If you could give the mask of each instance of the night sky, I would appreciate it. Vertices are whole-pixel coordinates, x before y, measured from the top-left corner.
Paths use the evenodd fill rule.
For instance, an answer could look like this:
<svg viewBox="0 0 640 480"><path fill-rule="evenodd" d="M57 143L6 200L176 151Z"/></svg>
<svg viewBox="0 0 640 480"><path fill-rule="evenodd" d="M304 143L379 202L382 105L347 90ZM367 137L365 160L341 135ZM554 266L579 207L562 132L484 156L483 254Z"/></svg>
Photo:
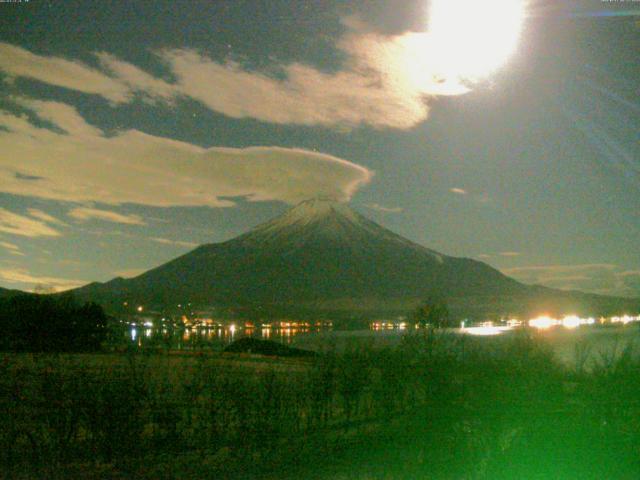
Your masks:
<svg viewBox="0 0 640 480"><path fill-rule="evenodd" d="M526 1L521 29L509 12L520 0L450 0L456 11L438 24L431 15L444 0L296 1L21 1L0 6L0 287L26 289L59 289L136 274L167 261L200 244L227 240L304 199L319 195L333 197L405 237L446 254L479 259L524 282L617 295L640 296L640 3L629 1Z"/></svg>

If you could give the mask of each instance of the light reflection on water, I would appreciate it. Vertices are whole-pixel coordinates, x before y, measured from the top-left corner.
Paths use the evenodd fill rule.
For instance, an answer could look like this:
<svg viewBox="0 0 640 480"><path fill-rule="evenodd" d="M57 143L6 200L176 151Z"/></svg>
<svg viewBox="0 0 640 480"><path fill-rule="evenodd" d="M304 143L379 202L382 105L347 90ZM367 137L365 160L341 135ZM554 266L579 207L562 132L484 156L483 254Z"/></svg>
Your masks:
<svg viewBox="0 0 640 480"><path fill-rule="evenodd" d="M315 350L357 339L369 340L381 345L395 345L402 336L415 330L414 326L406 324L388 324L372 323L369 329L343 331L334 329L330 326L317 326L310 324L284 326L267 324L259 325L237 323L229 325L178 327L163 325L148 327L142 325L126 327L124 338L129 345L145 348L162 348L192 350L204 349L221 350L236 339L248 336L255 338L276 341L301 348ZM640 322L640 317L625 316L596 320L589 318L583 319L576 316L568 316L561 318L539 317L528 322L511 320L501 324L490 322L457 328L447 329L451 332L489 338L496 336L510 335L519 330L524 329L541 333L553 346L558 352L559 356L568 358L573 355L577 343L592 339L599 345L610 347L611 342L609 336L621 334L626 338L634 337L640 333L638 329L629 330L628 323ZM610 327L603 330L600 326Z"/></svg>
<svg viewBox="0 0 640 480"><path fill-rule="evenodd" d="M287 344L291 344L295 337L312 333L327 332L333 330L329 327L312 327L304 328L296 327L280 328L264 327L260 328L250 327L242 327L233 324L225 327L197 327L177 328L169 330L165 328L146 328L142 329L138 326L131 326L125 333L126 339L132 343L141 346L158 346L181 349L190 349L204 347L216 348L220 349L239 338L246 337L277 341Z"/></svg>
<svg viewBox="0 0 640 480"><path fill-rule="evenodd" d="M512 330L514 327L506 326L501 326L485 325L487 326L469 327L460 329L461 333L466 333L471 335L480 336L491 336L498 335L506 331Z"/></svg>

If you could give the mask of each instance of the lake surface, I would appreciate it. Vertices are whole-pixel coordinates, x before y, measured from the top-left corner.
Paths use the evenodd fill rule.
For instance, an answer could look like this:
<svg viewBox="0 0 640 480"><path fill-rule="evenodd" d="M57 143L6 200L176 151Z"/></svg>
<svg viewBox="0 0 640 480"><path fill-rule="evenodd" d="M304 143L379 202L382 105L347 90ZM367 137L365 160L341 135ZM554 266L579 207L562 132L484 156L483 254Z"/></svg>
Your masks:
<svg viewBox="0 0 640 480"><path fill-rule="evenodd" d="M300 348L318 351L329 349L343 350L352 344L364 344L376 347L394 346L398 344L404 335L416 333L412 330L395 328L388 329L336 330L329 328L249 328L232 326L231 327L179 329L171 331L140 327L131 327L124 332L126 342L142 348L149 347L162 347L189 350L205 349L219 351L238 338L246 336L276 341ZM584 359L586 366L619 357L629 347L634 355L640 356L640 324L633 323L628 325L584 326L573 329L557 327L546 330L530 330L535 337L553 350L559 360L568 365L574 365ZM449 329L451 333L473 337L477 341L491 341L497 338L505 338L517 334L517 329L505 331L501 330L494 330L483 336L472 335L460 329Z"/></svg>
<svg viewBox="0 0 640 480"><path fill-rule="evenodd" d="M531 329L530 333L538 340L548 346L562 363L572 366L584 359L585 366L591 366L599 362L605 362L618 357L627 349L636 357L640 357L640 325L636 324L629 325L601 326L585 326L575 329L567 329L560 327L540 331ZM355 342L362 342L376 346L395 346L407 332L398 330L385 330L381 331L367 330L341 331L313 333L293 338L291 344L299 348L318 350L324 348L328 345L341 349ZM489 342L519 334L517 329L492 335L480 336L473 336L474 341ZM467 333L463 332L459 329L451 329L451 333L472 337Z"/></svg>

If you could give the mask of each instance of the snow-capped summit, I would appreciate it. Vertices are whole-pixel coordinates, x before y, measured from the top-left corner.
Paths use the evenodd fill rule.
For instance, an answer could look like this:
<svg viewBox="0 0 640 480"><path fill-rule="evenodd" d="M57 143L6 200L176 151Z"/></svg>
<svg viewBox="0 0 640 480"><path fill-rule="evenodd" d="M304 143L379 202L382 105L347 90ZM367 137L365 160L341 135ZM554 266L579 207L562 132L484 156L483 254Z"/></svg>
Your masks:
<svg viewBox="0 0 640 480"><path fill-rule="evenodd" d="M275 242L292 243L298 245L306 242L313 238L330 239L334 242L341 240L348 241L361 236L371 229L374 224L353 210L344 203L337 202L323 198L314 198L300 203L279 216L265 223L258 225L240 238L244 240L265 244Z"/></svg>
<svg viewBox="0 0 640 480"><path fill-rule="evenodd" d="M358 222L359 215L352 210L344 203L335 201L331 199L323 197L318 197L303 201L287 211L282 215L255 228L285 228L291 226L303 226L326 218L332 216L339 216L354 222Z"/></svg>

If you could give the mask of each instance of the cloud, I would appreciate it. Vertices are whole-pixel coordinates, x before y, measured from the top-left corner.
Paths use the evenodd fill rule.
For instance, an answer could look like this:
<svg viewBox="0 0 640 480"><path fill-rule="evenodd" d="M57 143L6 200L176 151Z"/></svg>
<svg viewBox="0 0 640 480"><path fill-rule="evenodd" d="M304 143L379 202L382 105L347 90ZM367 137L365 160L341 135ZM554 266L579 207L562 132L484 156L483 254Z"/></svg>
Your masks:
<svg viewBox="0 0 640 480"><path fill-rule="evenodd" d="M467 193L467 191L461 188L454 187L456 188L450 188L450 192L461 195L466 195Z"/></svg>
<svg viewBox="0 0 640 480"><path fill-rule="evenodd" d="M15 285L22 289L32 289L36 288L39 290L43 289L47 290L51 289L55 291L61 291L79 287L88 283L86 281L44 276L38 276L30 274L26 269L18 268L0 268L0 279Z"/></svg>
<svg viewBox="0 0 640 480"><path fill-rule="evenodd" d="M517 257L521 255L521 253L520 252L510 251L503 251L505 252L501 252L493 254L484 254L486 253L476 255L476 257L482 259L486 260L496 257L494 256L511 257Z"/></svg>
<svg viewBox="0 0 640 480"><path fill-rule="evenodd" d="M354 30L369 30L387 34L398 34L407 31L417 31L424 28L427 21L427 2L416 2L416 0L395 0L391 2L387 0L351 0L348 4L348 14L342 18L342 23Z"/></svg>
<svg viewBox="0 0 640 480"><path fill-rule="evenodd" d="M42 210L31 208L27 210L30 216L48 223L54 224L62 226L67 226L66 223L42 211Z"/></svg>
<svg viewBox="0 0 640 480"><path fill-rule="evenodd" d="M30 108L67 132L63 133L35 126L24 117L0 111L0 142L3 147L0 153L0 192L82 203L93 202L108 204L134 203L155 206L231 206L234 202L220 197L244 196L253 201L277 200L289 203L295 203L313 196L329 196L345 202L373 177L373 173L364 167L330 155L301 149L262 146L241 149L219 147L205 148L187 143L130 130L108 137L82 119L72 107L63 103L22 100ZM16 177L18 171L25 175L43 178L35 181L26 181Z"/></svg>
<svg viewBox="0 0 640 480"><path fill-rule="evenodd" d="M177 87L153 76L132 64L120 60L116 57L106 52L101 52L96 55L100 61L101 65L121 82L125 84L129 90L150 96L150 98L160 98L168 102L173 102L175 96L182 95Z"/></svg>
<svg viewBox="0 0 640 480"><path fill-rule="evenodd" d="M535 266L517 267L504 270L513 273L529 273L534 274L578 272L591 271L595 270L598 271L612 271L619 268L617 265L604 263L595 263L593 264L563 265L549 265Z"/></svg>
<svg viewBox="0 0 640 480"><path fill-rule="evenodd" d="M388 213L399 213L403 211L403 207L387 207L380 205L376 203L371 203L373 204L367 204L366 206L371 209L377 211Z"/></svg>
<svg viewBox="0 0 640 480"><path fill-rule="evenodd" d="M19 250L19 247L16 245L8 242L0 241L0 246L10 250L15 250L15 251Z"/></svg>
<svg viewBox="0 0 640 480"><path fill-rule="evenodd" d="M81 62L58 57L50 57L34 54L25 49L6 43L0 43L0 70L10 78L21 77L28 78L49 84L89 94L97 94L115 103L121 103L129 101L131 94L130 90L125 83L109 76L98 70L90 67Z"/></svg>
<svg viewBox="0 0 640 480"><path fill-rule="evenodd" d="M284 79L276 78L260 72L248 72L234 62L218 63L192 50L170 50L162 53L162 57L171 67L178 80L178 87L181 93L199 101L210 109L233 118L251 118L270 123L351 127L367 124L377 128L387 128L408 129L425 120L428 114L428 107L423 93L409 90L393 83L390 77L363 65L334 73L325 73L307 65L296 63L282 67Z"/></svg>
<svg viewBox="0 0 640 480"><path fill-rule="evenodd" d="M29 180L27 181L34 180L42 180L42 177L40 177L25 175L19 172L16 172L15 175L17 179L22 180Z"/></svg>
<svg viewBox="0 0 640 480"><path fill-rule="evenodd" d="M619 274L621 278L631 278L640 276L640 270L635 270L633 271L624 271Z"/></svg>
<svg viewBox="0 0 640 480"><path fill-rule="evenodd" d="M118 277L130 278L135 277L147 271L149 269L139 268L132 268L134 269L129 269L121 270L114 272L114 275Z"/></svg>
<svg viewBox="0 0 640 480"><path fill-rule="evenodd" d="M70 217L80 221L86 221L92 219L96 219L115 223L119 223L133 225L147 225L138 215L124 215L112 211L83 207L79 207L73 209L66 214Z"/></svg>
<svg viewBox="0 0 640 480"><path fill-rule="evenodd" d="M20 256L24 256L24 252L23 254L20 249L17 245L7 242L3 241L0 241L0 247L2 247L7 250L10 254Z"/></svg>
<svg viewBox="0 0 640 480"><path fill-rule="evenodd" d="M0 43L0 71L10 78L27 78L88 94L99 95L114 104L126 103L138 97L151 101L174 102L176 98L188 97L200 102L211 110L233 118L249 118L276 124L319 125L329 127L350 128L365 124L378 128L410 129L428 118L429 101L433 96L465 94L470 90L458 80L446 80L443 74L442 46L428 33L411 32L386 34L368 31L366 24L352 19L344 24L350 30L335 42L334 46L346 59L338 72L327 73L304 63L275 64L269 71L249 70L232 60L216 61L193 49L168 49L154 52L176 80L169 83L107 52L95 52L100 69L75 60L60 57L39 55L11 44Z"/></svg>
<svg viewBox="0 0 640 480"><path fill-rule="evenodd" d="M182 247L188 247L190 248L197 247L199 244L192 242L172 240L164 238L156 237L151 237L150 240L161 244L181 246Z"/></svg>
<svg viewBox="0 0 640 480"><path fill-rule="evenodd" d="M176 91L201 102L212 110L234 118L252 118L271 123L334 126L349 128L367 124L375 128L409 129L426 120L429 112L429 99L439 96L460 95L470 91L457 80L446 80L441 73L441 56L430 34L411 32L389 35L368 31L364 22L346 21L347 33L337 40L335 46L346 58L340 71L328 74L306 64L294 63L277 66L278 77L259 71L248 71L232 61L221 62L213 60L192 49L168 49L159 53L177 79Z"/></svg>
<svg viewBox="0 0 640 480"><path fill-rule="evenodd" d="M40 119L45 120L49 122L59 129L78 138L89 138L102 135L101 130L87 123L74 107L64 103L38 100L22 97L14 97L12 100L23 107L28 109L37 114ZM30 175L32 180L43 180L47 177L41 176Z"/></svg>
<svg viewBox="0 0 640 480"><path fill-rule="evenodd" d="M621 281L624 285L624 286L633 291L636 292L636 295L640 296L640 271L624 271L626 272L621 272L618 276Z"/></svg>
<svg viewBox="0 0 640 480"><path fill-rule="evenodd" d="M640 297L640 271L624 271L619 265L602 263L604 264L551 265L520 267L501 269L503 273L524 283L533 284L539 284L555 288L574 290L579 290L606 295L614 295L630 297Z"/></svg>
<svg viewBox="0 0 640 480"><path fill-rule="evenodd" d="M43 222L39 220L17 214L0 207L0 232L4 232L10 234L28 237L39 237L44 236L55 237L60 236L60 233Z"/></svg>

